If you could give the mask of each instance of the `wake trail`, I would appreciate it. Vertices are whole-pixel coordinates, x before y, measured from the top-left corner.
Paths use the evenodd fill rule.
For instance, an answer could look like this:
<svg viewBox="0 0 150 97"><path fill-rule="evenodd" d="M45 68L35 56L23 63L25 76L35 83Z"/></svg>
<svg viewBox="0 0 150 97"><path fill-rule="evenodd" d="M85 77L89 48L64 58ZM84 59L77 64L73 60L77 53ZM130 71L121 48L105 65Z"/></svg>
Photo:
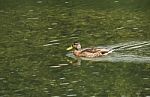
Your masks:
<svg viewBox="0 0 150 97"><path fill-rule="evenodd" d="M143 42L141 43L130 43L122 45L119 45L111 48L112 51L127 50L130 50L140 48L144 46L146 46L150 45L150 42Z"/></svg>

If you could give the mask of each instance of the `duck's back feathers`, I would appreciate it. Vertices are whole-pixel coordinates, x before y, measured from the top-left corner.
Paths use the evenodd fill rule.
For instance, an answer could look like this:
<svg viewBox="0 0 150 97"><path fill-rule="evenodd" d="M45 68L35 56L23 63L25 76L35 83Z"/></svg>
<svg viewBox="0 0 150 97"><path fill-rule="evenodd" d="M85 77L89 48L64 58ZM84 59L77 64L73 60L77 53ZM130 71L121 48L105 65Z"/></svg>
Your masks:
<svg viewBox="0 0 150 97"><path fill-rule="evenodd" d="M95 53L101 50L94 48L84 48L86 49L82 49L81 52L82 54L84 52Z"/></svg>
<svg viewBox="0 0 150 97"><path fill-rule="evenodd" d="M96 48L86 48L84 49L83 49L79 52L81 53L77 55L80 57L98 57L102 56L107 55L107 53L110 51L106 49Z"/></svg>

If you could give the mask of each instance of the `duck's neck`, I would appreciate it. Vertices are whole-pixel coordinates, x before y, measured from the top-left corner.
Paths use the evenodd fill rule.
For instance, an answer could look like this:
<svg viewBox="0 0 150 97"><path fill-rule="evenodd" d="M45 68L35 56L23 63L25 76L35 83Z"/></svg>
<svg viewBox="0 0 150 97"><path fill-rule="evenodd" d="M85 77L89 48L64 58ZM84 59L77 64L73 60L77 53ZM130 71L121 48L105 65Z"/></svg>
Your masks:
<svg viewBox="0 0 150 97"><path fill-rule="evenodd" d="M73 53L75 56L79 56L81 52L80 50L74 50Z"/></svg>
<svg viewBox="0 0 150 97"><path fill-rule="evenodd" d="M76 51L80 51L82 49L80 48L75 48Z"/></svg>

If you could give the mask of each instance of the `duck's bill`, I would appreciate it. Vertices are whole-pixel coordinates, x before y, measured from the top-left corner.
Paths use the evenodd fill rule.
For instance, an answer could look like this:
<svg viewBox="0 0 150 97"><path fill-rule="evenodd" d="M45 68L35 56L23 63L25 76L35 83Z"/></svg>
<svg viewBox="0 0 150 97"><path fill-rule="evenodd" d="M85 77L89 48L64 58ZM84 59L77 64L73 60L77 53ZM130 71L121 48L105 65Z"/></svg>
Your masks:
<svg viewBox="0 0 150 97"><path fill-rule="evenodd" d="M69 47L65 50L70 50L74 48L71 46Z"/></svg>

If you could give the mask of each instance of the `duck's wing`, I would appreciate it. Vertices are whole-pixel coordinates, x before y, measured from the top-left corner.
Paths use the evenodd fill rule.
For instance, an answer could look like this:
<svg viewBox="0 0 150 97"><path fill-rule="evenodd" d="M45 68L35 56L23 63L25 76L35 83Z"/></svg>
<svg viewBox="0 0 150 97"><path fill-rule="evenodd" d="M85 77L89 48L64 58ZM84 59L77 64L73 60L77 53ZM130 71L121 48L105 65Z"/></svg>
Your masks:
<svg viewBox="0 0 150 97"><path fill-rule="evenodd" d="M104 48L99 48L101 52L101 54L106 55L107 55L113 52L113 50Z"/></svg>
<svg viewBox="0 0 150 97"><path fill-rule="evenodd" d="M110 49L102 48L86 48L84 49L83 50L82 48L81 53L84 52L94 53L101 52L103 54L107 53L111 51Z"/></svg>
<svg viewBox="0 0 150 97"><path fill-rule="evenodd" d="M84 48L86 49L82 49L81 52L82 54L84 52L95 53L99 51L100 51L100 49L92 48Z"/></svg>
<svg viewBox="0 0 150 97"><path fill-rule="evenodd" d="M111 50L110 49L102 48L94 48L95 51L93 52L99 52L104 55L110 52Z"/></svg>

